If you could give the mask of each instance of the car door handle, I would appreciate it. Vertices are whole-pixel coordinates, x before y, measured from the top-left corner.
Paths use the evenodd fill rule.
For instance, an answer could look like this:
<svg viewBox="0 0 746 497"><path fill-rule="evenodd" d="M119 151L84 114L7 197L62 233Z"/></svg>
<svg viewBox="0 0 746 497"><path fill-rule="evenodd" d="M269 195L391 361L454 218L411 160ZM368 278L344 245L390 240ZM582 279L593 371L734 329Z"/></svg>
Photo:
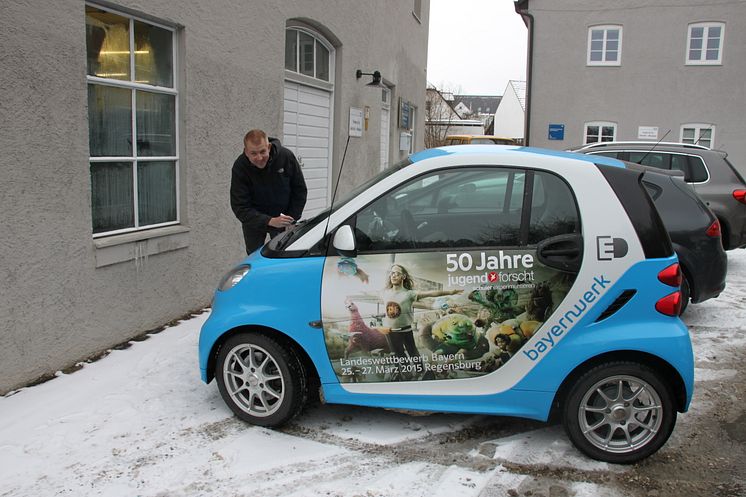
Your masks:
<svg viewBox="0 0 746 497"><path fill-rule="evenodd" d="M568 256L576 256L580 254L580 251L578 247L569 247L565 248L557 248L553 249L549 248L544 248L541 253L545 257Z"/></svg>
<svg viewBox="0 0 746 497"><path fill-rule="evenodd" d="M537 259L544 265L567 272L575 272L579 271L582 260L582 254L583 240L581 234L562 234L543 240L537 244Z"/></svg>

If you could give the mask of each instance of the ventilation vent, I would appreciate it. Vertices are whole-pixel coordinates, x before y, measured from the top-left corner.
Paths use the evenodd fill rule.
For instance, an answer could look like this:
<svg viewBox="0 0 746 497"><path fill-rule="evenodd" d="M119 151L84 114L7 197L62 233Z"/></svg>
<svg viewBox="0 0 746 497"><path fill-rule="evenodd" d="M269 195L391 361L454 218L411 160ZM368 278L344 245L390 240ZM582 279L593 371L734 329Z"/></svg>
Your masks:
<svg viewBox="0 0 746 497"><path fill-rule="evenodd" d="M607 309L597 318L596 322L599 322L609 317L614 314L619 310L636 294L636 290L630 289L623 291L621 295L613 302L609 305Z"/></svg>

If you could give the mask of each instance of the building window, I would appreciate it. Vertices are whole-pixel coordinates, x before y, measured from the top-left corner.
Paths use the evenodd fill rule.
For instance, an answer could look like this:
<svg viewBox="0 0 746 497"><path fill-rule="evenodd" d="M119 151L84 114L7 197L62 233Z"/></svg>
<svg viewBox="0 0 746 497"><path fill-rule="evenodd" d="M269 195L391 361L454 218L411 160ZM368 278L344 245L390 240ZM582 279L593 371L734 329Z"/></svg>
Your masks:
<svg viewBox="0 0 746 497"><path fill-rule="evenodd" d="M307 31L296 28L287 28L286 33L285 56L285 69L297 73L330 83L330 74L331 62L330 48L319 38Z"/></svg>
<svg viewBox="0 0 746 497"><path fill-rule="evenodd" d="M615 123L605 122L590 122L585 124L584 129L585 129L584 136L584 144L600 142L608 142L615 141L616 137L616 129L617 127Z"/></svg>
<svg viewBox="0 0 746 497"><path fill-rule="evenodd" d="M704 23L694 23L689 25L688 34L686 64L691 65L719 65L722 61L722 44L724 33L724 23L716 22L708 22Z"/></svg>
<svg viewBox="0 0 746 497"><path fill-rule="evenodd" d="M589 28L588 33L588 44L587 65L608 65L617 66L621 64L622 46L622 26L616 25L609 25L605 26L594 26Z"/></svg>
<svg viewBox="0 0 746 497"><path fill-rule="evenodd" d="M714 140L715 127L713 124L693 123L681 125L681 142L684 143L700 145L710 148Z"/></svg>
<svg viewBox="0 0 746 497"><path fill-rule="evenodd" d="M178 196L177 99L178 95L174 68L175 48L173 29L141 20L131 16L88 4L85 8L86 24L88 111L93 236L96 237L179 223Z"/></svg>

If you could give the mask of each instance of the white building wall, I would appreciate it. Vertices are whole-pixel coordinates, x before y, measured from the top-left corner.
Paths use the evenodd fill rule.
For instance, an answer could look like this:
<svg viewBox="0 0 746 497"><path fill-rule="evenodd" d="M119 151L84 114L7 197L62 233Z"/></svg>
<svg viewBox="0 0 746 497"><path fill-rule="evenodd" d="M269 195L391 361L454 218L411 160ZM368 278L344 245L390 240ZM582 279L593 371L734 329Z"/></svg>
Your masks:
<svg viewBox="0 0 746 497"><path fill-rule="evenodd" d="M528 10L535 18L532 77L530 92L530 145L564 149L583 143L583 123L591 121L617 122L617 140L636 140L639 126L658 127L660 138L669 130L666 141L678 141L682 123L715 123L716 129L714 148L725 149L736 166L746 172L746 122L743 118L746 99L746 23L746 4L742 2L643 1L639 0L621 3L615 0L567 0L559 10L551 0L528 0ZM725 23L722 65L694 66L685 64L688 23L717 21ZM623 26L621 66L591 67L586 65L588 28L600 24L619 24ZM565 124L565 140L547 140L548 124Z"/></svg>
<svg viewBox="0 0 746 497"><path fill-rule="evenodd" d="M523 139L524 135L525 113L512 85L509 83L506 87L503 96L495 113L494 124L494 135L504 137L519 139Z"/></svg>
<svg viewBox="0 0 746 497"><path fill-rule="evenodd" d="M369 125L362 138L351 138L340 188L342 192L380 170L380 91L355 78L355 70L379 70L393 89L393 103L402 98L423 110L429 2L423 2L419 21L412 14L412 3L386 0L369 4L339 0L216 1L121 0L104 5L177 28L180 129L180 189L181 225L114 237L92 239L86 75L85 3L71 0L55 2L31 0L4 3L0 24L0 117L0 210L3 216L0 244L0 394L58 370L208 304L219 277L245 256L240 225L229 208L230 167L242 149L242 137L249 128L262 127L272 136L282 137L285 28L287 20L298 20L317 29L336 43L332 175L337 173L346 142L349 107L370 107ZM391 112L391 160L397 160L406 154L399 151L396 112ZM416 149L423 149L423 112L415 126Z"/></svg>

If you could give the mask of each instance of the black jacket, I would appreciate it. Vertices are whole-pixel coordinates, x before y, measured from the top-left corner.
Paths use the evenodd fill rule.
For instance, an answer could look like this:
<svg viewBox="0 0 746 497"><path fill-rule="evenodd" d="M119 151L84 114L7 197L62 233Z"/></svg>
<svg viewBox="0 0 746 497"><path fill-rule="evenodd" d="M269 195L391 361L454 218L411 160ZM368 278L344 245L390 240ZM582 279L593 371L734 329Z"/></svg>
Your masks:
<svg viewBox="0 0 746 497"><path fill-rule="evenodd" d="M302 171L293 153L281 145L279 140L270 137L271 150L267 165L262 170L252 164L242 151L233 164L230 194L230 201L233 212L243 225L244 231L249 231L266 233L272 230L268 225L269 219L282 213L299 220L306 202L307 190Z"/></svg>

